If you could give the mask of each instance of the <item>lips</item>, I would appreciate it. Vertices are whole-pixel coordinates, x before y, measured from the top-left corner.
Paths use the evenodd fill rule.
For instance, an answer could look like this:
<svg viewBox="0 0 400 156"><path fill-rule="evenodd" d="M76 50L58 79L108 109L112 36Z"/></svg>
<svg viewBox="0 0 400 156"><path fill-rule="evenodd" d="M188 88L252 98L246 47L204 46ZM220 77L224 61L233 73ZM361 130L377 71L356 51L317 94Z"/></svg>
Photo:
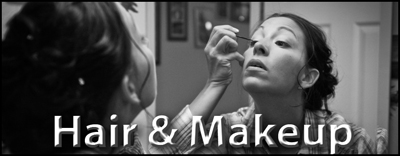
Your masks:
<svg viewBox="0 0 400 156"><path fill-rule="evenodd" d="M263 62L257 59L251 59L248 63L246 67L246 68L251 67L255 67L260 68L264 70L267 70L266 66L262 63Z"/></svg>

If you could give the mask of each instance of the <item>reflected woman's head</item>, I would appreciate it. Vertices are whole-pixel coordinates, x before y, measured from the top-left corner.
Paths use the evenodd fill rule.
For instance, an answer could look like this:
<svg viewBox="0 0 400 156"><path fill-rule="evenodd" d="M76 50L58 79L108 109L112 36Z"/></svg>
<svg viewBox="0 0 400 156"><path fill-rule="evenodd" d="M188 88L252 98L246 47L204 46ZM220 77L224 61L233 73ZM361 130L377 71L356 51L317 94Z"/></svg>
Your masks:
<svg viewBox="0 0 400 156"><path fill-rule="evenodd" d="M291 13L275 13L264 20L252 34L252 40L255 40L245 53L245 62L243 74L243 87L250 92L268 92L272 94L288 94L295 90L302 90L305 106L305 108L313 110L321 109L328 99L335 94L334 90L338 82L336 75L332 74L332 70L333 62L330 57L332 53L326 42L326 37L322 30L307 20ZM262 68L254 68L259 66Z"/></svg>

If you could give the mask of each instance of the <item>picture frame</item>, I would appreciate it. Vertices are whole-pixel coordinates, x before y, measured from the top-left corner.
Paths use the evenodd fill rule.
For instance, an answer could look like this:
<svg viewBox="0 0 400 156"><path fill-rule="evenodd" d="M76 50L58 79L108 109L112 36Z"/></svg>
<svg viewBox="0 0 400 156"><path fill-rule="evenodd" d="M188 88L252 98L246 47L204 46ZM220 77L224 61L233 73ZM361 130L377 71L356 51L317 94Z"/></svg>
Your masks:
<svg viewBox="0 0 400 156"><path fill-rule="evenodd" d="M392 52L391 57L391 78L394 79L398 79L398 35L392 35L392 43L391 54Z"/></svg>
<svg viewBox="0 0 400 156"><path fill-rule="evenodd" d="M213 13L212 9L205 7L198 7L194 9L194 22L195 36L194 34L195 40L195 48L204 48L206 45L208 41L212 30L213 24L212 24L214 16L214 11Z"/></svg>
<svg viewBox="0 0 400 156"><path fill-rule="evenodd" d="M230 5L230 19L231 21L247 23L249 22L250 8L250 3L248 2L231 2Z"/></svg>
<svg viewBox="0 0 400 156"><path fill-rule="evenodd" d="M188 18L187 20L188 10L188 2L168 2L167 4L167 8L168 28L168 39L171 40L179 40L184 41L182 40L187 40L188 28L187 24Z"/></svg>
<svg viewBox="0 0 400 156"><path fill-rule="evenodd" d="M160 55L161 49L161 25L161 2L155 2L155 59L156 65L160 65L161 61L161 53Z"/></svg>

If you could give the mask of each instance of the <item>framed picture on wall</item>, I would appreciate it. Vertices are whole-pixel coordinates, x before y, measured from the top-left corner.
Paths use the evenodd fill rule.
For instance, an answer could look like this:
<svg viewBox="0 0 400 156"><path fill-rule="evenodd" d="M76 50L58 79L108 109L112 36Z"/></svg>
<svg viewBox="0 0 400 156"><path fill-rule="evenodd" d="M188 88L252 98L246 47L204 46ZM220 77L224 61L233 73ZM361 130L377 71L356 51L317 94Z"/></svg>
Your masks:
<svg viewBox="0 0 400 156"><path fill-rule="evenodd" d="M241 22L249 22L249 18L250 10L249 12L250 7L250 3L248 2L231 2L230 7L230 18L232 21Z"/></svg>
<svg viewBox="0 0 400 156"><path fill-rule="evenodd" d="M168 21L168 39L171 40L187 40L187 15L188 3L186 2L168 2L167 11L168 17L167 15Z"/></svg>
<svg viewBox="0 0 400 156"><path fill-rule="evenodd" d="M204 7L198 7L194 9L194 17L195 43L195 47L198 48L205 48L205 46L207 43L211 33L213 27L213 23L212 23L214 15L214 13L212 10L212 9Z"/></svg>

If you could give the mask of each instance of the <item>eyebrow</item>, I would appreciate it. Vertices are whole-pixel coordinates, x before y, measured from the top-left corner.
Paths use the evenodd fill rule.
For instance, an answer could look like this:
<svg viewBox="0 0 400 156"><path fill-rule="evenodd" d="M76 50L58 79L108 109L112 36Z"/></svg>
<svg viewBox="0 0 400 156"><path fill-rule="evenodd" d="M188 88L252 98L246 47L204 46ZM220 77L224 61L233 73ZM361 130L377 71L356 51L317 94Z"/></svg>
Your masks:
<svg viewBox="0 0 400 156"><path fill-rule="evenodd" d="M293 30L288 27L284 26L280 26L279 28L278 26L278 30L284 29L291 32L295 37L297 40L297 37ZM257 29L264 29L264 26L261 26Z"/></svg>

